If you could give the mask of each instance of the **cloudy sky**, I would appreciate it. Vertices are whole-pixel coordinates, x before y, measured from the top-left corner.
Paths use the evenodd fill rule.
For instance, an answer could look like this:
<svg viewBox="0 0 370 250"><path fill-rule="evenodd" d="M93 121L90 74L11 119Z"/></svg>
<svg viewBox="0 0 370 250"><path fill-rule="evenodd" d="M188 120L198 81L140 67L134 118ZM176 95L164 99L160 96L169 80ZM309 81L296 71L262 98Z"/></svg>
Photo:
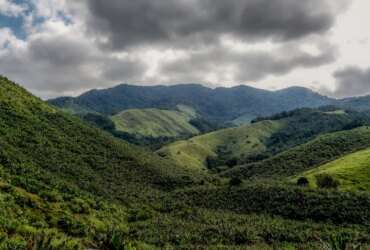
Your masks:
<svg viewBox="0 0 370 250"><path fill-rule="evenodd" d="M131 83L144 85L188 83L200 83L210 86L233 86L243 84L273 90L296 85L308 87L330 96L343 97L370 94L370 29L366 28L370 21L370 1L362 0L180 0L0 0L0 73L18 82L35 94L44 98L66 95L75 95L92 88L105 88L121 83Z"/></svg>

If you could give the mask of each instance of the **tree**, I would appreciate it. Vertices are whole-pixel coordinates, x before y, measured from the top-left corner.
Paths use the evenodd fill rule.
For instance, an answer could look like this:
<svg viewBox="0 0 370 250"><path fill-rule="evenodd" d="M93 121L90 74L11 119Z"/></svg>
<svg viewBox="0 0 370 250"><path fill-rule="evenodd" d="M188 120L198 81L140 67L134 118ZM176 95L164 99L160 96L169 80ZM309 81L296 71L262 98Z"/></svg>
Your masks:
<svg viewBox="0 0 370 250"><path fill-rule="evenodd" d="M338 188L339 184L339 181L334 179L333 177L328 174L320 174L315 176L317 185L319 188L332 189Z"/></svg>
<svg viewBox="0 0 370 250"><path fill-rule="evenodd" d="M242 180L236 177L234 177L229 181L229 185L232 186L240 186L242 184Z"/></svg>
<svg viewBox="0 0 370 250"><path fill-rule="evenodd" d="M297 185L300 186L308 186L309 184L309 182L307 178L305 177L300 177L297 181Z"/></svg>

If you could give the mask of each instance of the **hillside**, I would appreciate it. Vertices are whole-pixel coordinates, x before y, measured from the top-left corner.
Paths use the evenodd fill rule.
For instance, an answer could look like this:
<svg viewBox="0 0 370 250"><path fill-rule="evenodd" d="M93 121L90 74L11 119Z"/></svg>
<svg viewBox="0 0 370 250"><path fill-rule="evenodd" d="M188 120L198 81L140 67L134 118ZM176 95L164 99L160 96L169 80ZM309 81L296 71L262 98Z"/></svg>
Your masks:
<svg viewBox="0 0 370 250"><path fill-rule="evenodd" d="M33 96L17 85L2 77L0 82L0 243L1 249L25 249L25 244L46 244L44 249L54 243L56 249L81 249L83 245L95 248L103 245L108 248L112 237L117 237L117 244L123 244L123 234L127 227L127 214L119 204L133 204L147 200L148 194L152 197L162 192L180 186L186 185L194 180L192 175L151 153L125 143L83 123L78 119L55 109Z"/></svg>
<svg viewBox="0 0 370 250"><path fill-rule="evenodd" d="M49 103L69 111L76 112L84 111L88 110L108 115L116 114L125 110L132 109L154 108L161 109L174 109L177 105L182 104L192 107L201 116L207 119L224 122L234 120L240 117L251 117L252 119L256 117L265 116L302 107L315 107L330 104L332 100L304 88L297 87L273 92L254 88L246 86L239 86L231 88L219 88L213 89L194 84L189 84L169 86L138 86L123 84L109 89L89 91L76 98L66 97L50 100Z"/></svg>
<svg viewBox="0 0 370 250"><path fill-rule="evenodd" d="M364 149L370 146L370 131L369 127L360 127L354 129L326 134L321 135L311 141L285 151L262 161L239 166L225 172L221 175L232 177L245 178L272 178L279 179L296 175L300 175L301 173L310 169L314 169L313 172L319 166L353 152Z"/></svg>
<svg viewBox="0 0 370 250"><path fill-rule="evenodd" d="M260 183L241 183L237 186L231 181L209 174L182 168L149 152L116 139L110 135L86 124L76 117L63 113L36 98L17 85L4 78L0 78L0 249L15 249L19 250L36 249L71 250L77 249L128 250L167 249L317 249L341 246L362 246L366 249L370 242L367 222L369 218L369 193L344 193L331 190L323 191L294 187L272 182L267 185ZM262 146L265 137L270 136L265 132L278 128L279 122L265 120L243 128L252 132L251 140ZM237 139L239 134L236 130L232 137ZM229 140L227 132L222 140Z"/></svg>
<svg viewBox="0 0 370 250"><path fill-rule="evenodd" d="M316 185L315 180L316 180L315 176L323 174L327 174L331 176L339 182L339 188L342 190L351 190L370 191L370 173L369 169L370 163L370 149L368 148L363 150L346 155L338 159L328 163L322 165L309 171L300 174L300 176L307 177L313 187L317 186Z"/></svg>
<svg viewBox="0 0 370 250"><path fill-rule="evenodd" d="M338 131L350 126L361 119L368 116L354 112L339 112L327 111L327 107L322 109L301 109L276 115L272 117L258 119L250 125L227 129L220 130L183 141L176 142L167 146L159 150L159 154L173 160L183 166L193 168L200 168L204 169L208 168L222 170L226 167L231 168L237 165L241 165L262 160L268 158L293 147L307 142L316 136L323 133Z"/></svg>
<svg viewBox="0 0 370 250"><path fill-rule="evenodd" d="M139 137L151 137L155 138L162 137L176 137L194 135L198 134L200 131L190 123L191 120L196 118L196 114L192 109L185 106L179 106L178 110L143 109L133 109L124 111L112 117L112 121L115 122L116 130L138 136Z"/></svg>
<svg viewBox="0 0 370 250"><path fill-rule="evenodd" d="M183 141L179 141L164 147L158 151L159 154L175 161L179 165L192 169L207 169L210 158L216 158L222 154L227 154L227 159L236 158L243 158L254 154L258 154L262 152L266 149L265 144L266 139L281 126L278 122L265 121L260 123L251 125L246 125L241 127L225 129L199 136Z"/></svg>

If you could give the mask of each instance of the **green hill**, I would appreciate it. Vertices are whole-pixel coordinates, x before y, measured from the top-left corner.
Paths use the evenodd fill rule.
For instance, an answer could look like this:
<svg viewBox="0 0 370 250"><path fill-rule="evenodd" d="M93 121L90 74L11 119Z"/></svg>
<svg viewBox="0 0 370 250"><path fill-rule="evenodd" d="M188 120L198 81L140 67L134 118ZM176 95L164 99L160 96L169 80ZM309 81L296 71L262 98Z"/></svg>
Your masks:
<svg viewBox="0 0 370 250"><path fill-rule="evenodd" d="M158 151L160 155L165 156L175 161L177 164L186 168L195 169L207 169L207 159L216 158L222 154L227 154L229 159L234 158L246 157L252 154L257 154L265 150L265 140L274 132L278 130L280 126L279 122L265 121L263 122L236 128L225 129L192 138L185 141L179 141L164 147Z"/></svg>
<svg viewBox="0 0 370 250"><path fill-rule="evenodd" d="M192 174L185 171L149 152L130 145L83 123L78 119L55 109L30 94L20 87L1 76L0 84L0 249L25 249L28 244L41 245L39 249L49 249L53 244L58 249L73 249L109 247L109 244L123 244L123 235L127 230L127 218L129 214L124 207L142 203L149 197L153 197L163 192L193 182Z"/></svg>
<svg viewBox="0 0 370 250"><path fill-rule="evenodd" d="M275 178L280 179L283 177L287 177L298 174L309 169L314 169L323 164L331 161L353 152L364 149L370 146L370 127L361 127L355 129L337 132L321 135L311 141L285 151L265 160L236 167L223 173L224 176L243 178Z"/></svg>
<svg viewBox="0 0 370 250"><path fill-rule="evenodd" d="M124 111L112 117L112 119L115 124L117 130L141 137L150 137L154 138L163 137L174 137L194 135L198 134L200 131L189 122L197 117L195 111L185 106L179 106L178 110L143 109L133 109Z"/></svg>
<svg viewBox="0 0 370 250"><path fill-rule="evenodd" d="M263 160L301 144L305 143L319 135L325 133L337 131L354 126L358 126L357 121L366 123L367 116L356 112L339 112L327 111L327 109L301 109L276 115L272 117L258 119L249 125L245 125L240 127L220 130L183 141L176 142L164 147L158 151L161 155L171 159L183 166L193 169L215 168L222 170L225 168L231 168L237 165L243 165ZM364 117L364 121L360 120Z"/></svg>
<svg viewBox="0 0 370 250"><path fill-rule="evenodd" d="M311 184L311 186L315 187L316 180L315 176L323 174L327 174L331 176L335 179L340 182L339 188L342 190L355 190L370 191L370 149L368 148L354 153L349 154L338 159L320 166L309 171L305 172L299 175L302 176L307 177Z"/></svg>

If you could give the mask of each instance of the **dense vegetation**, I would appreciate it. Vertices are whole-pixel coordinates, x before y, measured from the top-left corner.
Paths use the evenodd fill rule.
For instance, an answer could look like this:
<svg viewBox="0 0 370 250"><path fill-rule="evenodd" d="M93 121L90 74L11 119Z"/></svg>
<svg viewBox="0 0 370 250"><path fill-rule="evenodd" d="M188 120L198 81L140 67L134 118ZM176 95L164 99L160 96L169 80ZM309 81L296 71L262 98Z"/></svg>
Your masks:
<svg viewBox="0 0 370 250"><path fill-rule="evenodd" d="M175 143L176 147L167 148L176 157L175 161L166 158L165 150L159 150L161 157L149 151L117 139L96 127L114 133L118 133L115 125L110 118L87 108L80 114L87 124L77 117L66 114L48 105L5 78L0 78L0 249L207 249L367 249L370 244L370 195L366 182L369 178L361 173L367 170L370 129L364 125L368 116L340 110L300 110L237 128L229 128ZM354 180L364 183L362 192L352 191L357 189L343 188L344 183L339 174L334 177L330 169L339 166L335 161L318 168L313 177L321 176L320 189L312 185L311 173L306 171L338 158L343 160L342 173L363 177ZM247 175L224 175L232 178L223 178L208 171L198 171L207 167L204 163L217 168L221 164L225 164L226 168L247 169ZM296 179L305 176L308 183L297 185ZM339 179L339 188L328 185ZM258 180L251 178L244 180L239 177L264 177ZM241 162L248 163L240 167L233 166ZM302 91L292 88L289 93ZM197 120L196 124L202 124L202 120ZM356 160L359 165L351 165ZM143 100L135 99L133 103ZM211 127L205 123L204 128Z"/></svg>

